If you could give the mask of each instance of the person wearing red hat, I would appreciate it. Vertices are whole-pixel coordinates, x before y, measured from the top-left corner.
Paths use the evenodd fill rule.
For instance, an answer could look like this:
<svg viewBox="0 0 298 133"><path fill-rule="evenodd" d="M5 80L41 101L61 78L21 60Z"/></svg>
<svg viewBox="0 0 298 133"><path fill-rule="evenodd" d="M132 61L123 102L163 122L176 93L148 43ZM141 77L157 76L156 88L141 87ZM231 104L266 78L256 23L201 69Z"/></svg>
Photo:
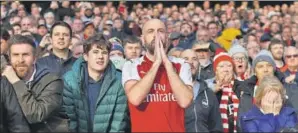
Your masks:
<svg viewBox="0 0 298 133"><path fill-rule="evenodd" d="M222 49L217 49L216 52L213 63L213 69L215 73L215 78L210 79L206 80L208 87L212 89L216 94L218 100L220 104L219 108L220 110L223 126L224 132L237 132L238 128L237 129L238 111L239 103L240 91L236 89L238 85L238 81L234 79L234 64L232 58Z"/></svg>

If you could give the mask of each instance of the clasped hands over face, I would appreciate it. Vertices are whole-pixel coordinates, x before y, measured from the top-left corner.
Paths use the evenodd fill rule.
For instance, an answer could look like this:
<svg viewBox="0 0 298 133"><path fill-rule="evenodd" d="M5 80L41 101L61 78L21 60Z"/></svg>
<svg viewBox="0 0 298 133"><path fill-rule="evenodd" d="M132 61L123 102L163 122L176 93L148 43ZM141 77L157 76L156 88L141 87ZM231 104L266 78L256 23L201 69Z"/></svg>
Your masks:
<svg viewBox="0 0 298 133"><path fill-rule="evenodd" d="M159 66L162 62L165 65L169 64L170 62L167 56L164 46L167 46L167 44L166 44L168 41L163 42L163 40L167 40L169 38L164 38L159 34L158 33L155 37L155 43L154 41L155 49L154 51L155 63L157 63Z"/></svg>
<svg viewBox="0 0 298 133"><path fill-rule="evenodd" d="M277 93L279 92L274 91L270 91L266 93L263 97L261 101L261 109L262 109L264 114L274 113L272 114L276 115L279 114L280 111L282 107L282 99L281 94Z"/></svg>

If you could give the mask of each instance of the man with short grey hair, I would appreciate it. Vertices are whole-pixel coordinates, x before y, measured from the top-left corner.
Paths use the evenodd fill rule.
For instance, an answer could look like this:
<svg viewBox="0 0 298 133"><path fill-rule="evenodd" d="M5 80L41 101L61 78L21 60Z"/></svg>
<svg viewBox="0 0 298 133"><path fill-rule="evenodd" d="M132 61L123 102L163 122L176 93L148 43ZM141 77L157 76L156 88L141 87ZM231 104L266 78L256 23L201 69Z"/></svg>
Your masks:
<svg viewBox="0 0 298 133"><path fill-rule="evenodd" d="M44 16L46 23L47 28L50 29L55 22L55 16L53 12L51 11L49 11L45 13L44 12Z"/></svg>

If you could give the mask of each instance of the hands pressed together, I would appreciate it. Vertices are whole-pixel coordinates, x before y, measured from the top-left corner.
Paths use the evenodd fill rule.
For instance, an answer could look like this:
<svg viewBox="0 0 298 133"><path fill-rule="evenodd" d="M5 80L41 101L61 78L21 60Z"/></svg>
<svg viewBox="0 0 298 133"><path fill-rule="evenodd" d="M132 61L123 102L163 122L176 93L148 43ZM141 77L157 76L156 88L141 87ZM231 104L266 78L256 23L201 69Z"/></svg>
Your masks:
<svg viewBox="0 0 298 133"><path fill-rule="evenodd" d="M171 63L167 56L164 46L168 46L167 45L166 43L168 42L167 39L169 38L165 37L167 38L163 38L160 34L157 34L155 38L155 47L154 54L155 60L154 64L155 62L157 65L161 65L162 63L166 66L170 64L171 64ZM165 42L161 41L163 40L167 40Z"/></svg>

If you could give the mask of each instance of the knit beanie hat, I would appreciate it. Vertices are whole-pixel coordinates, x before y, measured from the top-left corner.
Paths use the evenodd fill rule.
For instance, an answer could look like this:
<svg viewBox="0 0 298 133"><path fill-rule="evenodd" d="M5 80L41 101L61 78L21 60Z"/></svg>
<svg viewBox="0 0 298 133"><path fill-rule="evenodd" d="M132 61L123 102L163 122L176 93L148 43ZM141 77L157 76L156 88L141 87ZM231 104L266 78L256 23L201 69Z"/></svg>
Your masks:
<svg viewBox="0 0 298 133"><path fill-rule="evenodd" d="M234 68L234 63L232 59L229 55L229 54L224 51L223 49L219 48L220 49L216 49L216 51L213 62L213 68L214 72L216 72L216 68L218 64L222 61L228 61L232 63L232 64Z"/></svg>
<svg viewBox="0 0 298 133"><path fill-rule="evenodd" d="M122 52L124 55L124 50L122 46L117 44L113 44L115 45L112 45L112 47L111 51L117 50Z"/></svg>
<svg viewBox="0 0 298 133"><path fill-rule="evenodd" d="M263 61L265 61L271 64L272 64L272 65L275 71L276 67L276 65L273 59L273 57L271 53L267 50L261 50L256 56L252 63L252 68L255 69L257 63Z"/></svg>
<svg viewBox="0 0 298 133"><path fill-rule="evenodd" d="M231 57L235 54L239 53L243 53L246 57L248 57L248 53L246 49L242 46L238 44L233 45L230 49L229 52L228 52Z"/></svg>

